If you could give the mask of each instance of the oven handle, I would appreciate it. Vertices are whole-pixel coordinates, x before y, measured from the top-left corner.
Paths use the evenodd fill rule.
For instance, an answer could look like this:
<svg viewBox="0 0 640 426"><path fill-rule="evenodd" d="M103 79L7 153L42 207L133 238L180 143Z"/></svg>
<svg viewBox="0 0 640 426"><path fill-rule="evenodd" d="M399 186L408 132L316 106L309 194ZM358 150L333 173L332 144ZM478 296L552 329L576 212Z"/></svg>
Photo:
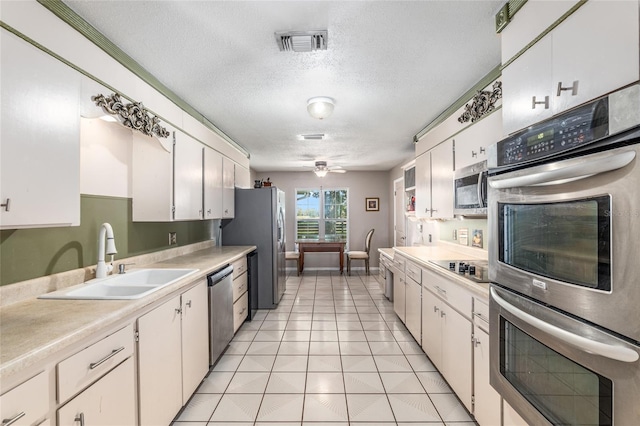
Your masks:
<svg viewBox="0 0 640 426"><path fill-rule="evenodd" d="M498 295L498 293L494 288L490 288L490 292L493 299L504 309L516 317L532 326L557 338L566 343L586 352L598 355L615 360L630 363L636 362L639 358L638 352L627 348L603 343L591 340L567 331L543 321L529 314L522 311L509 303Z"/></svg>
<svg viewBox="0 0 640 426"><path fill-rule="evenodd" d="M585 178L595 175L619 169L626 166L634 159L636 155L635 150L615 153L607 152L562 161L548 164L534 168L529 169L529 173L519 176L502 178L494 178L489 183L494 189L502 189L542 185L552 185L561 184Z"/></svg>

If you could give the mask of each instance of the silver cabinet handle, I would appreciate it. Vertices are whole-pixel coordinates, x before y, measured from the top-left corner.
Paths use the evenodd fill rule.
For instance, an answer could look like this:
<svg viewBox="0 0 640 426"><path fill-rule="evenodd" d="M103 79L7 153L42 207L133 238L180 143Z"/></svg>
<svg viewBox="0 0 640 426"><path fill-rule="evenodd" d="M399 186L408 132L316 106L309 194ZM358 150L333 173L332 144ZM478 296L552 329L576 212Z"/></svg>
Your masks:
<svg viewBox="0 0 640 426"><path fill-rule="evenodd" d="M472 345L473 343L474 347L478 347L481 343L479 339L473 338L472 339Z"/></svg>
<svg viewBox="0 0 640 426"><path fill-rule="evenodd" d="M2 425L5 426L9 426L13 424L26 415L25 411L21 412L12 418L8 419L3 419L2 421Z"/></svg>
<svg viewBox="0 0 640 426"><path fill-rule="evenodd" d="M80 412L74 419L74 422L79 422L80 424L80 426L84 426L85 425L84 418L84 413Z"/></svg>
<svg viewBox="0 0 640 426"><path fill-rule="evenodd" d="M207 212L209 215L213 212L212 211L211 209L208 209Z"/></svg>
<svg viewBox="0 0 640 426"><path fill-rule="evenodd" d="M175 313L179 315L183 314L182 313L182 308L175 308Z"/></svg>
<svg viewBox="0 0 640 426"><path fill-rule="evenodd" d="M581 179L622 168L629 164L636 156L635 151L612 152L604 152L547 164L540 166L527 169L526 174L519 174L516 171L516 176L499 179L493 178L489 181L490 186L496 189L502 189L542 185L549 185L560 184Z"/></svg>
<svg viewBox="0 0 640 426"><path fill-rule="evenodd" d="M447 291L443 289L438 286L436 286L435 289L436 289L438 293L440 293L444 295L446 295Z"/></svg>
<svg viewBox="0 0 640 426"><path fill-rule="evenodd" d="M494 288L490 288L490 295L497 304L505 310L524 322L546 333L551 335L572 346L589 353L598 355L615 360L630 363L636 362L640 357L637 351L624 347L592 340L570 332L542 320L522 311L502 298Z"/></svg>
<svg viewBox="0 0 640 426"><path fill-rule="evenodd" d="M5 211L8 212L10 211L10 198L7 198L6 201L6 203L0 204L0 207L4 207Z"/></svg>
<svg viewBox="0 0 640 426"><path fill-rule="evenodd" d="M562 87L562 82L558 82L557 91L557 96L561 96L561 92L564 91L569 91L570 89L572 96L576 96L578 93L578 88L579 80L574 80L572 86L568 87Z"/></svg>
<svg viewBox="0 0 640 426"><path fill-rule="evenodd" d="M533 96L532 99L532 109L536 109L536 106L539 105L544 105L545 107L545 109L549 109L549 96L545 96L544 101L538 101L536 100L536 96Z"/></svg>
<svg viewBox="0 0 640 426"><path fill-rule="evenodd" d="M446 316L446 313L443 311L441 311L441 315L440 313L441 318Z"/></svg>
<svg viewBox="0 0 640 426"><path fill-rule="evenodd" d="M91 363L89 366L90 369L94 369L102 364L120 352L126 348L124 347L120 347L120 348L112 350L112 352L100 360L94 363Z"/></svg>
<svg viewBox="0 0 640 426"><path fill-rule="evenodd" d="M475 312L477 313L473 313L474 316L487 323L489 323L489 319L484 317L482 314Z"/></svg>
<svg viewBox="0 0 640 426"><path fill-rule="evenodd" d="M191 308L192 306L192 302L193 301L189 300L184 304L188 307Z"/></svg>
<svg viewBox="0 0 640 426"><path fill-rule="evenodd" d="M439 308L434 305L433 309L434 307L434 313L437 313L439 310Z"/></svg>
<svg viewBox="0 0 640 426"><path fill-rule="evenodd" d="M239 314L241 315L246 311L246 307L244 307L240 312Z"/></svg>

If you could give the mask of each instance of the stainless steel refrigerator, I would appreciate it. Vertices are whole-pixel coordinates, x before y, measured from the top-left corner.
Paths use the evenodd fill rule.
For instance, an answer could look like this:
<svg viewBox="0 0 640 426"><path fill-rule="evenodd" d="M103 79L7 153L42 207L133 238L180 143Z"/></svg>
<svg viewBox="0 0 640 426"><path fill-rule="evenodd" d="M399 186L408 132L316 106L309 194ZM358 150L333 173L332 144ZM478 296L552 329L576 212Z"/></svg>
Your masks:
<svg viewBox="0 0 640 426"><path fill-rule="evenodd" d="M285 290L285 196L284 192L274 187L255 189L235 189L235 218L222 221L222 245L257 245L257 260L258 265L257 278L257 306L251 306L252 309L271 309L277 306Z"/></svg>

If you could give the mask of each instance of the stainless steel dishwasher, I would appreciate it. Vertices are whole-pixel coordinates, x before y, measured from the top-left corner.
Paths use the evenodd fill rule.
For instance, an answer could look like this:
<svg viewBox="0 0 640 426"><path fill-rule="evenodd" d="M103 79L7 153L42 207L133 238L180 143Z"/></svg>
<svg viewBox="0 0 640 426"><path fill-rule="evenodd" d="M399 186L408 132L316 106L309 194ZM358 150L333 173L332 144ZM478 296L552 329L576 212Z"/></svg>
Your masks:
<svg viewBox="0 0 640 426"><path fill-rule="evenodd" d="M227 266L207 276L208 286L209 316L209 327L210 365L213 365L224 351L233 337L234 333L233 328L233 294L232 290L233 270L232 264Z"/></svg>

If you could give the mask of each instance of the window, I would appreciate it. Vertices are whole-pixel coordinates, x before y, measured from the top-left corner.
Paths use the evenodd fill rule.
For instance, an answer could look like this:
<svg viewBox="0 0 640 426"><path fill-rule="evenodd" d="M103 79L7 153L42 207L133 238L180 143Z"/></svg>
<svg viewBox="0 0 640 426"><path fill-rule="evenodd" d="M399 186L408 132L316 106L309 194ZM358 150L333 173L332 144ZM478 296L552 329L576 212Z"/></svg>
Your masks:
<svg viewBox="0 0 640 426"><path fill-rule="evenodd" d="M348 234L348 189L324 189L296 189L296 239L342 239L347 240Z"/></svg>

